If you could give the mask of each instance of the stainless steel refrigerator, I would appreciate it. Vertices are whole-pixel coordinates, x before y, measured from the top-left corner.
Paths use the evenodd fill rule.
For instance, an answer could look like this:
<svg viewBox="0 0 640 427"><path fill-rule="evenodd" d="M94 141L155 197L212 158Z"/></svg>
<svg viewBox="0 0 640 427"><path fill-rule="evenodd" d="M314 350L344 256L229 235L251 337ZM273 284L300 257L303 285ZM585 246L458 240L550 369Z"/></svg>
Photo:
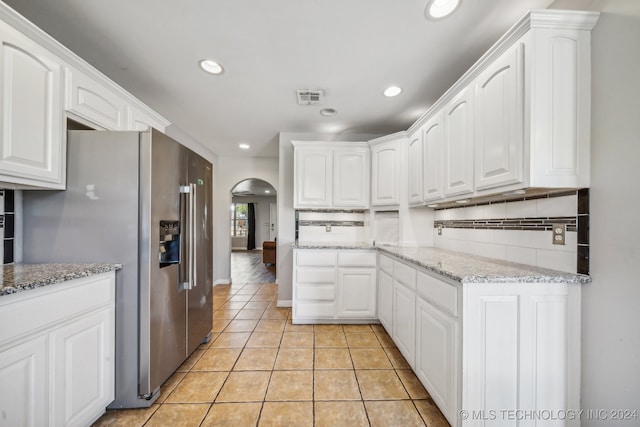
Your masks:
<svg viewBox="0 0 640 427"><path fill-rule="evenodd" d="M94 262L121 263L124 267L117 273L116 294L116 400L109 406L113 408L148 407L158 398L160 386L202 342L208 340L212 326L212 165L203 158L156 130L145 132L68 131L67 187L65 191L24 191L24 261L28 263L53 262Z"/></svg>

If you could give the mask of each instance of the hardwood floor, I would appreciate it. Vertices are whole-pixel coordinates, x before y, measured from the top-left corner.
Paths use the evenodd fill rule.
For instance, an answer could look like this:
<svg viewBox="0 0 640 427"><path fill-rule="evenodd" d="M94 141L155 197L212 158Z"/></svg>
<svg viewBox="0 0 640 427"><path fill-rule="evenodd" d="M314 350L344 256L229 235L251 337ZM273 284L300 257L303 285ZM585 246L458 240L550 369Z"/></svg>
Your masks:
<svg viewBox="0 0 640 427"><path fill-rule="evenodd" d="M231 256L231 276L233 284L256 283L274 283L276 279L275 273L277 268L273 265L266 266L262 261L262 250L253 250L251 251L232 251Z"/></svg>

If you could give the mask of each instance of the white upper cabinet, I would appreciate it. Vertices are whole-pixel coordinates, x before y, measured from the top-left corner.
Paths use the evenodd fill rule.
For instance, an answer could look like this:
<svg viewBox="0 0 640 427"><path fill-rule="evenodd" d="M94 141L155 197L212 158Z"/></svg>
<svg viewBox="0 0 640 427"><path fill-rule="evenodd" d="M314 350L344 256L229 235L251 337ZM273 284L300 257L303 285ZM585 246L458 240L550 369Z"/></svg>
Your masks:
<svg viewBox="0 0 640 427"><path fill-rule="evenodd" d="M473 98L473 87L469 86L464 89L444 107L444 192L446 196L452 196L469 194L473 192L473 108L472 104Z"/></svg>
<svg viewBox="0 0 640 427"><path fill-rule="evenodd" d="M409 172L408 185L409 195L408 200L409 204L417 204L422 202L423 165L422 164L422 137L421 132L418 132L409 137L408 148L408 162Z"/></svg>
<svg viewBox="0 0 640 427"><path fill-rule="evenodd" d="M524 97L524 76L523 72L524 44L520 42L513 46L479 75L475 84L475 174L475 188L479 190L515 183L523 182L523 119Z"/></svg>
<svg viewBox="0 0 640 427"><path fill-rule="evenodd" d="M67 90L65 106L66 110L83 118L104 129L111 130L127 130L127 101L116 92L87 75L69 66L66 70L65 75Z"/></svg>
<svg viewBox="0 0 640 427"><path fill-rule="evenodd" d="M385 206L398 205L400 202L400 179L401 173L400 169L401 153L401 144L405 142L406 136L404 132L395 134L369 141L371 148L371 206Z"/></svg>
<svg viewBox="0 0 640 427"><path fill-rule="evenodd" d="M343 149L335 149L333 155L333 207L364 207L368 206L369 194L369 152L368 148L347 148Z"/></svg>
<svg viewBox="0 0 640 427"><path fill-rule="evenodd" d="M62 61L48 50L42 47L10 26L0 21L0 80L2 101L0 105L0 182L10 187L23 188L33 187L63 189L65 185L65 177L62 96Z"/></svg>
<svg viewBox="0 0 640 427"><path fill-rule="evenodd" d="M152 128L164 132L167 125L166 121L160 117L155 117L136 108L129 106L128 109L128 119L127 121L129 130L140 131L146 131Z"/></svg>
<svg viewBox="0 0 640 427"><path fill-rule="evenodd" d="M438 113L423 126L422 146L423 156L423 183L422 187L423 193L423 201L428 202L428 201L437 200L443 197L443 167L444 139L444 126L442 113Z"/></svg>
<svg viewBox="0 0 640 427"><path fill-rule="evenodd" d="M294 140L294 208L301 209L326 208L324 209L337 208L366 209L369 203L369 151L366 143L298 142Z"/></svg>

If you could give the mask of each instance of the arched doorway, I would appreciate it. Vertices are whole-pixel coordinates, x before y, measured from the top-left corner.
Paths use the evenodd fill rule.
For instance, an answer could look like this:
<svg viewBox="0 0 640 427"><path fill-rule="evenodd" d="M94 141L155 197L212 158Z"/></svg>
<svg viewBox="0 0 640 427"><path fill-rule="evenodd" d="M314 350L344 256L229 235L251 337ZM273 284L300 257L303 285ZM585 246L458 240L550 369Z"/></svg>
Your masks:
<svg viewBox="0 0 640 427"><path fill-rule="evenodd" d="M231 190L230 228L231 242L231 277L234 284L249 282L275 282L275 270L276 266L275 253L275 241L277 234L277 192L271 184L263 180L255 178L248 178L237 183Z"/></svg>

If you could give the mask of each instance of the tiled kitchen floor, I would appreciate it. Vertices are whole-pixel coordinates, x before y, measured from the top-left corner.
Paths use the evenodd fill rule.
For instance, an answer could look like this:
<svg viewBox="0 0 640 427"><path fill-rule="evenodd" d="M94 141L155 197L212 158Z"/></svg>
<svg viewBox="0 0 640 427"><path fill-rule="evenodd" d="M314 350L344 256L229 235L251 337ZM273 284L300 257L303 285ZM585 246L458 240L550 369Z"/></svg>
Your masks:
<svg viewBox="0 0 640 427"><path fill-rule="evenodd" d="M234 426L332 426L413 426L444 427L448 424L381 325L292 325L289 308L276 308L277 284L244 284L214 287L214 336L210 343L203 344L161 388L161 395L152 408L110 411L97 421L93 426Z"/></svg>

